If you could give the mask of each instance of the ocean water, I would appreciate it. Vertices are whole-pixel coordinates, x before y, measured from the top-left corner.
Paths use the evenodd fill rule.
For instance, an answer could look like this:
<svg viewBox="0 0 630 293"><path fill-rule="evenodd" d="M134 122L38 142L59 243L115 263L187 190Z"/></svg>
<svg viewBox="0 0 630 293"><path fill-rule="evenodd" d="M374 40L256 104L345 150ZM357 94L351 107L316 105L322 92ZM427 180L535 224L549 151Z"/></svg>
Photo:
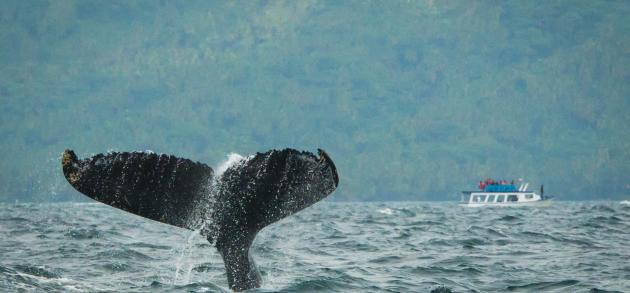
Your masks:
<svg viewBox="0 0 630 293"><path fill-rule="evenodd" d="M549 208L464 208L451 203L404 202L390 203L343 203L323 202L268 227L259 234L252 248L254 257L263 277L263 286L251 292L573 292L630 292L630 204L615 202L556 202ZM61 203L57 204L0 204L0 292L59 291L64 292L229 292L222 261L215 248L197 233L154 222L96 203Z"/></svg>

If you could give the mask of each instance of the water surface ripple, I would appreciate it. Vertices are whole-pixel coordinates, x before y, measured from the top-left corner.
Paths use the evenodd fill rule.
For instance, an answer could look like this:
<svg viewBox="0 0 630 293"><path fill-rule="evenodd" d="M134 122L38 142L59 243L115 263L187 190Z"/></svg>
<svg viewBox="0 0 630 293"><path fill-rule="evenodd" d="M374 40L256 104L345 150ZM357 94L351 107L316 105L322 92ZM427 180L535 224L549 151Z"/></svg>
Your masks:
<svg viewBox="0 0 630 293"><path fill-rule="evenodd" d="M630 292L630 206L614 202L557 202L549 208L464 208L452 203L403 202L399 203L343 203L323 202L268 227L259 234L253 246L253 254L263 276L263 287L252 292L585 292ZM60 291L64 292L229 292L222 261L216 250L198 234L148 220L100 204L63 203L59 204L0 204L0 292Z"/></svg>

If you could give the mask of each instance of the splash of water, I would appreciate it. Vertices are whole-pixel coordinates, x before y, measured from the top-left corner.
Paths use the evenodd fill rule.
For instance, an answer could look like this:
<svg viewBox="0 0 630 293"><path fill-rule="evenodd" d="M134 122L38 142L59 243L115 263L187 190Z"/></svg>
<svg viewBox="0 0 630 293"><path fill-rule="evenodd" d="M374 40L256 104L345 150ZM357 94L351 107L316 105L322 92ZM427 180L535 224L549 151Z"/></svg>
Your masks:
<svg viewBox="0 0 630 293"><path fill-rule="evenodd" d="M241 155L237 153L230 153L225 161L221 162L217 168L216 169L216 177L220 177L225 171L236 164L237 164L248 158L244 157Z"/></svg>
<svg viewBox="0 0 630 293"><path fill-rule="evenodd" d="M191 276L194 265L194 260L193 256L195 248L194 241L195 237L207 233L204 229L212 230L213 223L209 221L210 217L208 215L213 211L213 194L209 194L203 201L198 204L196 210L190 213L194 218L201 219L201 227L191 232L190 233L181 248L179 257L176 262L175 274L172 282L174 285L181 284L185 285L190 283ZM211 193L216 191L217 187L217 179L221 177L224 172L231 167L237 164L241 164L249 158L236 153L230 153L225 160L218 165L214 178L210 184L215 186L208 187Z"/></svg>
<svg viewBox="0 0 630 293"><path fill-rule="evenodd" d="M379 210L378 211L378 212L384 214L388 215L392 215L393 214L393 210L389 208L384 208Z"/></svg>
<svg viewBox="0 0 630 293"><path fill-rule="evenodd" d="M217 179L221 177L225 171L234 166L245 162L252 157L245 157L236 153L230 153L225 160L218 165L214 178L210 183L209 189L210 194L202 199L190 213L192 222L193 221L202 225L190 233L185 241L182 245L179 256L176 262L175 274L172 282L174 286L180 284L185 285L190 283L191 275L195 264L193 255L195 249L194 240L196 236L206 236L214 230L213 223L210 216L214 208L214 194L219 188Z"/></svg>
<svg viewBox="0 0 630 293"><path fill-rule="evenodd" d="M195 237L199 235L204 226L203 226L198 229L191 231L186 240L186 241L181 249L179 257L176 263L176 267L175 274L173 280L173 285L177 285L179 283L185 285L190 283L191 276L192 270L194 266L194 258L191 257L193 253L195 246L193 241Z"/></svg>

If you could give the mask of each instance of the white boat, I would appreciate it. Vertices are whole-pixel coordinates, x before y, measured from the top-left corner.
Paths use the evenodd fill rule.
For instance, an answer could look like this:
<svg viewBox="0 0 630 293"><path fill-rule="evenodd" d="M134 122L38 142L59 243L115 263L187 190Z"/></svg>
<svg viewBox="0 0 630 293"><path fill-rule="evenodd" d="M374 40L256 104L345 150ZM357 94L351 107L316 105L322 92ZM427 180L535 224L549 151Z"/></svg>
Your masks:
<svg viewBox="0 0 630 293"><path fill-rule="evenodd" d="M541 186L539 195L533 191L527 189L529 183L523 183L517 188L512 184L488 184L486 185L480 182L480 191L463 191L460 205L468 207L494 206L501 207L528 206L549 206L551 203L551 197L543 195L544 191L542 184ZM495 181L489 179L491 183Z"/></svg>

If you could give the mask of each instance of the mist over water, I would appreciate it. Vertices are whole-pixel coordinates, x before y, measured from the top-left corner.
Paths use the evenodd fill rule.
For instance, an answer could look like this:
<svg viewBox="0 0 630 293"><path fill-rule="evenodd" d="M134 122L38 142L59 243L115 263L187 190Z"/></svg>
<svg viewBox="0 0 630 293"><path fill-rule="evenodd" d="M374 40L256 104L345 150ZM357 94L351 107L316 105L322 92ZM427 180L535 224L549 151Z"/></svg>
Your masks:
<svg viewBox="0 0 630 293"><path fill-rule="evenodd" d="M555 202L550 208L464 208L452 203L405 202L397 203L341 203L323 202L266 228L257 236L251 251L263 277L263 287L252 292L430 292L542 292L630 292L630 252L627 248L630 241L630 205L618 202ZM129 292L170 292L175 291L214 292L229 291L220 254L196 231L188 231L144 219L101 204L62 203L58 204L0 204L0 291Z"/></svg>

